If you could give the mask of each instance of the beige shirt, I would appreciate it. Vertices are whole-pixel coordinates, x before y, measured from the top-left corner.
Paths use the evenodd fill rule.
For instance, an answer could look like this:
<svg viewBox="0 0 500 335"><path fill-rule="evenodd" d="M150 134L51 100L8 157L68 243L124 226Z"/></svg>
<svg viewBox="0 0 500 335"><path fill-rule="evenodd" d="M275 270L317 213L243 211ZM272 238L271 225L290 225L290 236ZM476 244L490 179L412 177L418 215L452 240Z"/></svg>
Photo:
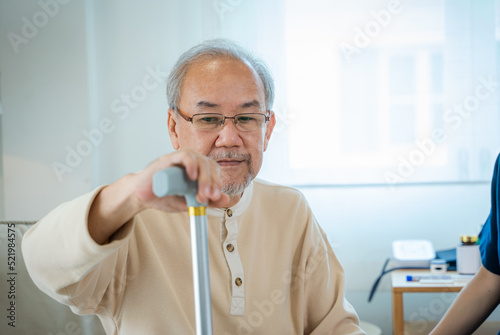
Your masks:
<svg viewBox="0 0 500 335"><path fill-rule="evenodd" d="M358 325L358 319L353 307L344 299L344 277L343 270L302 194L294 189L256 180L248 187L239 203L230 209L207 209L213 329L215 334L227 335L246 334L364 334ZM141 334L195 334L194 306L188 213L167 213L156 210L146 210L122 227L108 244L102 246L95 243L88 233L87 220L89 208L99 188L55 209L25 234L22 246L27 267L35 283L45 292L57 300L68 305L78 314L97 314L108 334L136 335Z"/></svg>

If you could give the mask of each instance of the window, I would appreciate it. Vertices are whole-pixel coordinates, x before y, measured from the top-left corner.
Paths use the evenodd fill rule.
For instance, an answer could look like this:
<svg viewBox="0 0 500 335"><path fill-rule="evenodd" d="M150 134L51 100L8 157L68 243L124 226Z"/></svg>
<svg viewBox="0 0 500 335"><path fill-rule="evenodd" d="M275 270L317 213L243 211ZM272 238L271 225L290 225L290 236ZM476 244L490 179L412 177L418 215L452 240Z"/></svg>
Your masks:
<svg viewBox="0 0 500 335"><path fill-rule="evenodd" d="M499 1L473 2L422 1L411 3L359 0L349 4L324 0L312 4L299 1L286 1L286 107L276 112L286 126L278 133L279 151L270 152L267 158L281 169L264 170L266 178L297 185L320 184L382 184L392 186L403 183L490 181L491 168L500 148L500 111L498 103Z"/></svg>

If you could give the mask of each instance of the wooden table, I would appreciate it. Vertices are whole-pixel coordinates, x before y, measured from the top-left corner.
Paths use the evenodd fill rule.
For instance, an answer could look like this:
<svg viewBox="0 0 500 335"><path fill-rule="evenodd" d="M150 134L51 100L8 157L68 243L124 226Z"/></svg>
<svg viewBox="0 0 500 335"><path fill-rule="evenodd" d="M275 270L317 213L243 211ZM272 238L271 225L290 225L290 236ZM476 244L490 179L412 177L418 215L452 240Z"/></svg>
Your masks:
<svg viewBox="0 0 500 335"><path fill-rule="evenodd" d="M470 280L473 276L465 275L459 275L455 272L450 271L445 274L447 275L451 275L453 280L451 283L422 283L418 281L407 281L407 275L416 276L427 276L431 275L430 270L396 270L391 273L393 308L393 334L398 335L404 335L404 324L403 301L403 293L430 292L459 292Z"/></svg>

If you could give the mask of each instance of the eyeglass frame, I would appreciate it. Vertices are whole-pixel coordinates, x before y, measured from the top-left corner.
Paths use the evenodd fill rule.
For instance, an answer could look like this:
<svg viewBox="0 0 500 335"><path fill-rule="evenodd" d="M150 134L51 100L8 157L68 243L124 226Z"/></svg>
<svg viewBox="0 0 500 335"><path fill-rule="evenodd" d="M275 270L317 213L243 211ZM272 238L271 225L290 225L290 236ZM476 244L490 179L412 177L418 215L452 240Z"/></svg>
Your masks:
<svg viewBox="0 0 500 335"><path fill-rule="evenodd" d="M189 116L183 112L177 107L172 108L186 121L192 123L194 126L193 119L194 117L200 115L220 115L223 117L222 122L219 128L213 130L217 130L221 128L225 123L226 119L232 119L236 127L236 117L243 114L254 115L262 115L265 117L264 122L264 126L271 118L271 111L267 110L265 114L263 113L240 113L235 115L231 117L226 116L220 113L200 113Z"/></svg>

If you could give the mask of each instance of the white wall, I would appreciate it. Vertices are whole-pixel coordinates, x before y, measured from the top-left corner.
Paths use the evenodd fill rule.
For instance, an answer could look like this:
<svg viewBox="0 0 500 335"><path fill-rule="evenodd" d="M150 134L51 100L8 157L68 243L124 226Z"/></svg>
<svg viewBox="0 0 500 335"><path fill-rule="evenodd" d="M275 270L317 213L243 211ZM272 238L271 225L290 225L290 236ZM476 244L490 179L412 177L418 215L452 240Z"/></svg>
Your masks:
<svg viewBox="0 0 500 335"><path fill-rule="evenodd" d="M202 15L207 11L206 2L198 1L194 3L154 0L143 2L101 1L60 1L57 10L43 24L43 9L38 1L16 1L0 0L0 97L3 107L2 134L5 219L31 220L40 218L60 203L73 198L103 183L110 183L126 173L137 171L157 157L172 150L166 129L166 102L163 83L151 75L151 71L167 72L179 54L190 46L212 35L217 28ZM489 212L489 183L428 185L397 187L394 191L384 186L373 187L361 186L302 188L345 269L347 281L347 295L363 319L377 323L389 334L391 327L391 304L388 277L384 279L374 300L367 304L368 293L386 258L391 255L391 242L396 239L411 238L428 238L438 250L454 247L460 234L475 234ZM40 20L35 32L15 49L8 37L10 32L22 36L26 21L32 22ZM407 317L429 302L429 300L408 299ZM90 152L80 161L67 155L70 149ZM59 176L51 165L56 161L72 169ZM283 71L279 59L271 59L271 66L278 72ZM92 132L94 142L87 146L86 132ZM222 23L228 27L236 23L229 17ZM246 36L256 43L260 43L256 36ZM243 11L247 4L243 3L235 11ZM191 25L190 22L205 22L201 25ZM268 27L260 25L261 33ZM267 17L265 22L272 22L272 17ZM96 135L100 126L103 134ZM41 3L57 3L49 0Z"/></svg>
<svg viewBox="0 0 500 335"><path fill-rule="evenodd" d="M129 2L125 7L121 1L31 1L18 2L0 1L0 46L1 98L4 110L2 145L3 149L5 188L5 217L11 219L38 219L58 204L90 190L100 184L112 182L124 174L140 170L157 157L172 150L166 130L165 74L182 51L203 39L203 30L197 25L181 25L175 16L192 8L184 2L149 1L147 6L139 2ZM202 11L190 10L189 15L195 20L200 20ZM153 25L144 24L150 20L162 23Z"/></svg>
<svg viewBox="0 0 500 335"><path fill-rule="evenodd" d="M89 160L83 160L73 172L65 176L64 182L59 182L51 167L52 161L64 161L66 145L73 146L80 140L82 130L88 127L89 117L87 64L85 38L85 26L84 3L78 0L61 6L58 13L51 17L43 11L36 1L15 2L3 0L0 4L0 29L1 33L0 46L1 96L4 111L2 128L3 132L2 140L4 165L5 217L11 219L37 219L56 204L89 190L91 181ZM11 44L9 40L9 34L16 34L15 40L23 42Z"/></svg>

